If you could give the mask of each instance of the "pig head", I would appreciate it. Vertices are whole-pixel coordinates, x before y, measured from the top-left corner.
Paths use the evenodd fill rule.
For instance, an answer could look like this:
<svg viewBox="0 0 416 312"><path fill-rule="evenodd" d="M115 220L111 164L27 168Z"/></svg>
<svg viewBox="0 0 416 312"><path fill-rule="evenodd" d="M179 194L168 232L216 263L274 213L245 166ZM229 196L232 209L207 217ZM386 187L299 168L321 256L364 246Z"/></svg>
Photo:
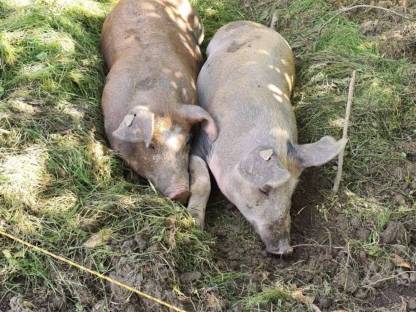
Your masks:
<svg viewBox="0 0 416 312"><path fill-rule="evenodd" d="M326 136L316 143L300 145L294 144L289 140L268 145L260 145L251 149L231 171L228 175L222 177L220 181L220 187L228 199L234 203L260 236L269 253L281 255L291 253L290 240L290 227L291 221L290 216L291 198L303 169L312 166L318 166L327 162L339 153L345 144L343 140L337 142L331 137Z"/></svg>
<svg viewBox="0 0 416 312"><path fill-rule="evenodd" d="M200 134L193 149L194 156L205 160L221 191L241 212L259 234L269 253L282 255L290 253L290 216L291 198L302 170L311 166L320 166L333 158L341 151L345 144L344 140L337 141L331 137L324 137L316 143L297 145L296 120L290 100L294 81L294 58L291 50L284 38L271 29L253 22L240 21L228 24L220 29L211 40L207 50L208 58L198 77L198 91L200 104L214 119L218 128L218 137L212 144L205 133ZM200 182L206 180L206 173L204 178L192 178L189 212L198 217L197 224L204 224L201 216L205 210L207 185ZM192 166L201 166L201 162L193 161ZM191 169L202 174L204 170Z"/></svg>
<svg viewBox="0 0 416 312"><path fill-rule="evenodd" d="M213 141L216 136L216 127L210 115L203 109L197 105L196 86L196 79L202 60L199 42L202 37L202 27L196 14L187 0L120 0L106 19L102 29L101 46L106 64L109 70L102 96L102 104L106 134L113 149L140 175L149 179L160 192L174 200L185 201L189 194L189 175L188 171L190 130L195 123L202 123L202 127Z"/></svg>

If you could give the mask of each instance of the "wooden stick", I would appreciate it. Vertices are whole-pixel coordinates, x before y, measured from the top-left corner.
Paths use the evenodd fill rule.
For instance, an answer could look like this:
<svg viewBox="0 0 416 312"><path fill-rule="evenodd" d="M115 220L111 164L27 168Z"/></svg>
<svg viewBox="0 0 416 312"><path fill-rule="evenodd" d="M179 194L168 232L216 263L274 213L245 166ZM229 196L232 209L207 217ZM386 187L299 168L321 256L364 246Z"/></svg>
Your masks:
<svg viewBox="0 0 416 312"><path fill-rule="evenodd" d="M272 14L272 19L270 24L270 28L273 28L271 29L276 30L277 22L278 20L277 11L274 11L273 16Z"/></svg>
<svg viewBox="0 0 416 312"><path fill-rule="evenodd" d="M112 284L116 285L129 291L135 293L139 296L164 306L174 311L181 312L187 312L182 309L168 303L158 298L152 296L146 293L140 291L130 286L119 281L88 268L77 263L71 260L55 254L45 249L32 244L15 236L5 232L0 228L0 235L8 238L19 243L28 247L31 249L65 263L82 271L84 271L99 278L99 279L108 281Z"/></svg>
<svg viewBox="0 0 416 312"><path fill-rule="evenodd" d="M353 97L354 93L355 80L356 74L356 73L355 69L352 73L351 81L350 82L347 102L345 119L344 123L343 134L342 138L347 140L348 132L349 120L350 116ZM345 147L345 145L340 152L338 158L338 168L336 177L334 182L333 191L335 193L337 193L339 188L340 182L342 177L343 163Z"/></svg>

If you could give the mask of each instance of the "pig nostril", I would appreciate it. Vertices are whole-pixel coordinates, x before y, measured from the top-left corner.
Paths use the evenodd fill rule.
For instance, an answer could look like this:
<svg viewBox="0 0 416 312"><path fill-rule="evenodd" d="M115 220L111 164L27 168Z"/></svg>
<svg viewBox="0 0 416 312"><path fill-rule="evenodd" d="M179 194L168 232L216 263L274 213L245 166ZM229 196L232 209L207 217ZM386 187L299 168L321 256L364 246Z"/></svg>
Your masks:
<svg viewBox="0 0 416 312"><path fill-rule="evenodd" d="M183 190L178 192L170 194L169 197L170 199L183 203L185 203L189 196L190 196L190 192L186 190Z"/></svg>
<svg viewBox="0 0 416 312"><path fill-rule="evenodd" d="M271 254L275 255L284 256L291 255L293 252L293 247L289 246L291 245L287 245L285 246L280 246L277 248L266 248L266 251Z"/></svg>
<svg viewBox="0 0 416 312"><path fill-rule="evenodd" d="M284 255L289 255L293 253L293 247L290 246L285 250Z"/></svg>
<svg viewBox="0 0 416 312"><path fill-rule="evenodd" d="M283 250L282 249L274 250L266 249L268 253L275 255L282 256L287 256L292 254L293 252L293 248L291 247L288 248Z"/></svg>

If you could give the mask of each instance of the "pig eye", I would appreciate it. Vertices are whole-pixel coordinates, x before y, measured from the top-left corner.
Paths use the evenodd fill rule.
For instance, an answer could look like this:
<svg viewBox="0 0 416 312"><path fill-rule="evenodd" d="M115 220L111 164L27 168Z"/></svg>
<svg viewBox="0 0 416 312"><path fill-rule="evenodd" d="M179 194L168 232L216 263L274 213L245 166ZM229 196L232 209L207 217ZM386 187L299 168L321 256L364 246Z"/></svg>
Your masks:
<svg viewBox="0 0 416 312"><path fill-rule="evenodd" d="M189 145L190 144L192 140L192 136L190 135L189 135L186 142L186 145Z"/></svg>
<svg viewBox="0 0 416 312"><path fill-rule="evenodd" d="M152 143L151 143L148 148L153 151L156 149L155 145Z"/></svg>
<svg viewBox="0 0 416 312"><path fill-rule="evenodd" d="M263 195L268 196L270 192L270 190L268 189L259 189L259 190Z"/></svg>

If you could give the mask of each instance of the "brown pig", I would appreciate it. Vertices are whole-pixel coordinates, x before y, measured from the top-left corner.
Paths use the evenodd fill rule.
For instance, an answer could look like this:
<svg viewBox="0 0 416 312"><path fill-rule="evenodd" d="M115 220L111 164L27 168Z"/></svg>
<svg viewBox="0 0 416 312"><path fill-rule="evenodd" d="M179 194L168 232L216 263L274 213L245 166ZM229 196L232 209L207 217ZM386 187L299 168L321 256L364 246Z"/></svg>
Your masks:
<svg viewBox="0 0 416 312"><path fill-rule="evenodd" d="M336 141L333 137L326 136L317 142L309 144L297 144L297 130L295 118L290 98L294 82L294 57L290 47L283 37L273 30L256 23L245 21L231 23L221 28L210 42L207 51L208 58L199 75L197 86L200 105L211 114L218 128L218 137L213 144L203 132L199 135L195 144L191 164L191 174L196 173L191 178L191 196L188 208L202 226L210 188L208 170L201 167L207 164L223 194L234 204L252 225L263 241L269 253L281 255L291 253L290 238L290 216L291 198L302 170L307 167L322 165L336 156L346 144L345 140Z"/></svg>
<svg viewBox="0 0 416 312"><path fill-rule="evenodd" d="M102 104L106 134L113 149L140 175L149 179L158 190L166 196L174 200L185 201L189 195L189 175L188 171L189 149L189 134L192 125L202 122L202 128L210 139L214 140L216 136L216 128L211 117L204 109L195 105L197 101L196 88L196 79L202 60L199 44L203 36L202 26L188 0L120 0L105 20L102 30L101 46L105 61L109 71L102 96Z"/></svg>

